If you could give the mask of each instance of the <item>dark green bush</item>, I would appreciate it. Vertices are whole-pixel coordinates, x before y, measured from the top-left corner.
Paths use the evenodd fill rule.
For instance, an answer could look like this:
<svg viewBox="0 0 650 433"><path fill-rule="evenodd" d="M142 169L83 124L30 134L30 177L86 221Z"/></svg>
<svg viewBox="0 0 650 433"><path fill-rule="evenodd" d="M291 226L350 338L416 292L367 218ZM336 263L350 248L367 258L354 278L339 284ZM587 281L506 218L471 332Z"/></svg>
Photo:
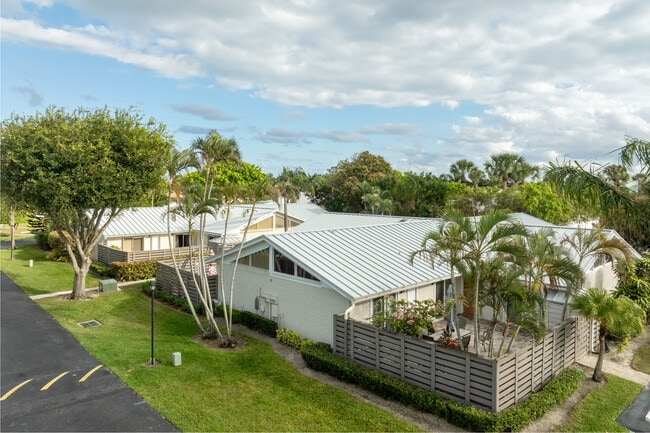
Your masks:
<svg viewBox="0 0 650 433"><path fill-rule="evenodd" d="M47 230L44 230L40 231L36 231L34 232L34 236L36 243L36 244L40 249L45 250L49 250L48 237L49 232Z"/></svg>
<svg viewBox="0 0 650 433"><path fill-rule="evenodd" d="M308 366L314 370L327 373L345 382L355 384L384 398L402 402L423 411L439 416L460 427L472 431L487 431L494 432L517 431L541 416L573 394L585 376L584 371L576 369L567 369L554 378L544 389L533 395L525 401L498 413L487 412L440 396L409 384L398 379L359 365L333 354L329 345L319 344L304 346L301 351L302 356Z"/></svg>
<svg viewBox="0 0 650 433"><path fill-rule="evenodd" d="M108 277L113 277L112 269L110 266L103 264L105 263L97 262L96 261L91 263L90 268L93 272L101 276Z"/></svg>
<svg viewBox="0 0 650 433"><path fill-rule="evenodd" d="M47 241L50 252L48 253L46 258L50 261L61 262L65 262L69 261L69 255L66 249L65 244L63 240L56 231L50 231L47 236ZM66 232L66 235L69 239L69 236Z"/></svg>
<svg viewBox="0 0 650 433"><path fill-rule="evenodd" d="M155 278L157 260L147 260L149 261L125 262L112 262L111 265L112 273L115 279L119 281L134 281Z"/></svg>
<svg viewBox="0 0 650 433"><path fill-rule="evenodd" d="M245 311L239 311L239 323L240 323L246 326L250 329L258 331L264 334L275 338L277 333L278 326L276 322L251 312Z"/></svg>

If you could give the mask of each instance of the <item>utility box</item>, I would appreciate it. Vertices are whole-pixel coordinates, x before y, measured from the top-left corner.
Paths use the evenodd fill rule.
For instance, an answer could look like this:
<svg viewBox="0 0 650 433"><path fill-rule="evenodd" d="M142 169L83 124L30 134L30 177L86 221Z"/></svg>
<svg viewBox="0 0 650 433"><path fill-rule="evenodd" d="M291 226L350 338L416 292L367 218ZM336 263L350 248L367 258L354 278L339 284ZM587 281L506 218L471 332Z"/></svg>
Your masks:
<svg viewBox="0 0 650 433"><path fill-rule="evenodd" d="M174 352L172 355L172 362L173 366L177 366L181 365L181 353L179 352Z"/></svg>
<svg viewBox="0 0 650 433"><path fill-rule="evenodd" d="M107 279L105 280L101 280L99 283L99 291L102 292L113 292L117 291L117 281L114 279Z"/></svg>

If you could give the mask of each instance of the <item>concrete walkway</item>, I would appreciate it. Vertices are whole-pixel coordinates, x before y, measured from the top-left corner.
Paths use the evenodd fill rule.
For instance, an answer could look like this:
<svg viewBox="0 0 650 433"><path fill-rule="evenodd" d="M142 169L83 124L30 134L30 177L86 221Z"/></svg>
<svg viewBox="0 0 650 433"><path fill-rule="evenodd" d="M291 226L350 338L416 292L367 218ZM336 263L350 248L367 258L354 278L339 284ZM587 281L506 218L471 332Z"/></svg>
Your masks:
<svg viewBox="0 0 650 433"><path fill-rule="evenodd" d="M607 359L607 354L606 357L603 361L602 369L604 373L608 373L637 383L647 388L650 387L650 375L633 369L630 366L624 365L618 362ZM597 363L598 354L587 354L578 360L578 364L593 369Z"/></svg>

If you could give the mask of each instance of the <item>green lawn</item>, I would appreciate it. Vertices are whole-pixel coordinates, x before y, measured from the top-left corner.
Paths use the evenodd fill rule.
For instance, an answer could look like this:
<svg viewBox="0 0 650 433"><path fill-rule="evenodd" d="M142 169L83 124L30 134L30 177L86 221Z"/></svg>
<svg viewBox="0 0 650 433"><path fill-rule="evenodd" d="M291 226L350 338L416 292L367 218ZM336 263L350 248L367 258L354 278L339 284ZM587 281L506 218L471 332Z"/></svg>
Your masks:
<svg viewBox="0 0 650 433"><path fill-rule="evenodd" d="M30 296L65 291L72 291L74 280L74 274L70 263L51 262L46 260L47 253L41 250L35 245L30 245L14 250L14 261L9 261L11 250L0 250L0 269ZM86 279L86 288L98 287L98 277L88 275ZM33 260L33 267L29 267L29 260Z"/></svg>
<svg viewBox="0 0 650 433"><path fill-rule="evenodd" d="M268 344L250 338L245 348L237 351L223 351L206 348L190 338L198 331L192 317L161 304L155 304L156 358L163 361L161 365L150 367L143 365L150 357L150 298L143 296L137 285L123 288L121 292L105 293L90 301L64 302L53 297L38 301L96 357L179 429L183 431L417 431L417 427L396 418L391 414L361 401L338 389L303 376L288 362L274 353ZM101 326L83 329L76 323L93 319L100 321ZM182 366L173 367L171 363L172 352L182 352Z"/></svg>
<svg viewBox="0 0 650 433"><path fill-rule="evenodd" d="M583 400L574 408L571 414L571 422L556 428L556 432L628 432L629 430L616 422L616 418L628 407L639 393L643 387L637 383L612 375L606 375L607 381L605 385L595 389L587 394Z"/></svg>

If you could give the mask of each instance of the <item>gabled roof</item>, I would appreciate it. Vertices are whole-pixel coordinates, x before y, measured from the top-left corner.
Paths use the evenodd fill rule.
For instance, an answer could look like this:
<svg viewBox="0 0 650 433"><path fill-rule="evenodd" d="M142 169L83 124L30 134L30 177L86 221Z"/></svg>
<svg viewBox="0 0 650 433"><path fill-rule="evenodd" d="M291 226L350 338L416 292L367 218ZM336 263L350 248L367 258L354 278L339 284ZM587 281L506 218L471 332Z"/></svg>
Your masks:
<svg viewBox="0 0 650 433"><path fill-rule="evenodd" d="M412 266L409 261L411 253L417 249L427 233L435 229L439 220L430 219L414 222L394 222L390 224L306 232L291 231L275 235L265 235L246 243L246 249L258 250L268 244L277 250L349 300L357 300L374 297L381 294L448 278L451 272L447 265L441 264L432 269L428 258L416 257ZM225 252L226 260L235 260L236 251Z"/></svg>
<svg viewBox="0 0 650 433"><path fill-rule="evenodd" d="M436 262L433 270L428 257L416 257L412 266L409 262L410 255L419 248L425 236L439 225L440 219L407 219L399 217L386 217L358 214L324 214L311 221L282 234L265 235L245 243L242 255L246 255L270 246L279 251L322 282L350 300L358 300L450 278L450 267L446 264ZM528 222L542 222L542 225L526 225L529 231L552 228L558 241L566 234L573 234L577 228L553 226L544 221L531 217ZM583 270L591 269L596 258L592 257L583 263ZM236 251L225 252L226 261L233 261L236 256ZM604 230L605 236L622 238L613 230ZM324 226L329 224L330 228L318 230L318 226ZM337 224L342 226L332 228Z"/></svg>
<svg viewBox="0 0 650 433"><path fill-rule="evenodd" d="M125 209L120 214L107 228L102 235L105 237L138 236L153 234L167 234L167 206L160 207L141 207ZM187 232L188 223L186 219L178 216L170 221L171 233L180 233Z"/></svg>

